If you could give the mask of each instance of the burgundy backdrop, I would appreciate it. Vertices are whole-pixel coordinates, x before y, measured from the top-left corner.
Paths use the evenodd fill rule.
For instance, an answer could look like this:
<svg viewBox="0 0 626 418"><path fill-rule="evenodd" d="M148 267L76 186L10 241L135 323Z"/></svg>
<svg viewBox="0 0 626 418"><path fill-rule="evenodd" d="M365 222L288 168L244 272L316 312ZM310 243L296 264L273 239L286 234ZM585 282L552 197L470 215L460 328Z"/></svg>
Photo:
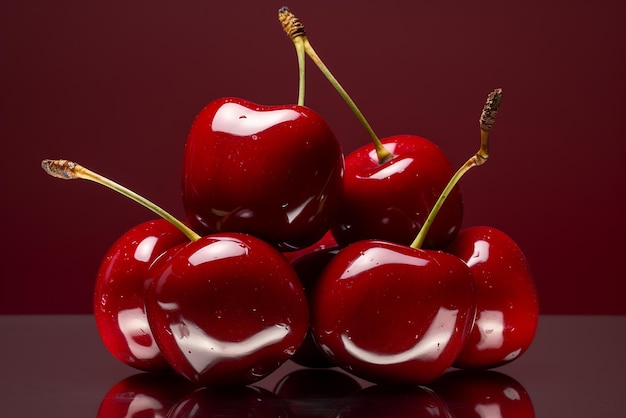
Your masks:
<svg viewBox="0 0 626 418"><path fill-rule="evenodd" d="M464 162L478 147L478 117L487 94L496 87L504 88L503 105L494 128L490 162L462 179L466 213L464 225L485 224L503 229L520 244L532 266L544 314L626 314L624 268L624 176L621 169L626 143L622 129L626 92L624 53L626 2L603 0L583 5L563 0L508 2L483 0L426 2L400 1L369 2L322 0L313 2L240 0L231 2L146 0L97 2L62 0L56 2L5 0L0 3L0 120L2 227L0 313L89 313L96 269L107 248L121 234L139 222L154 218L149 211L102 187L86 181L65 182L46 176L38 165L45 158L70 158L139 192L182 218L179 187L181 162L187 132L197 112L209 101L222 96L237 96L268 105L297 101L297 65L294 49L277 22L277 8L287 4L307 27L310 41L361 108L380 137L402 133L420 134L439 144L456 166ZM337 94L309 60L307 104L325 117L348 152L370 140Z"/></svg>

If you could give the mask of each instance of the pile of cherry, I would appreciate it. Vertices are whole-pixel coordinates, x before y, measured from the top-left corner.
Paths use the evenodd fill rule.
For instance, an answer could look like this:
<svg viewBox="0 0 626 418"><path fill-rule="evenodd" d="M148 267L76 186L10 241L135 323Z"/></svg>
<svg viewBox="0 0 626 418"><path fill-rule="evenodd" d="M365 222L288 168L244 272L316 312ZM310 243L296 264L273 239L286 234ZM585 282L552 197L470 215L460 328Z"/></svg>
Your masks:
<svg viewBox="0 0 626 418"><path fill-rule="evenodd" d="M107 349L122 362L145 371L173 371L201 385L247 385L264 378L289 359L308 367L339 367L367 381L418 384L430 383L451 368L494 368L518 358L531 344L539 318L536 292L524 254L511 238L495 228L479 226L462 229L463 204L459 187L455 185L440 199L456 172L446 157L434 143L415 135L398 135L364 146L345 156L332 130L318 113L302 105L261 106L238 98L222 98L209 103L195 118L187 139L182 174L182 196L188 223L166 218L143 223L123 234L111 247L100 266L95 286L94 313L98 330ZM65 178L87 178L109 186L113 183L68 160L45 160L42 165L51 174ZM437 210L432 224L427 218L435 206ZM159 208L144 204L163 216Z"/></svg>

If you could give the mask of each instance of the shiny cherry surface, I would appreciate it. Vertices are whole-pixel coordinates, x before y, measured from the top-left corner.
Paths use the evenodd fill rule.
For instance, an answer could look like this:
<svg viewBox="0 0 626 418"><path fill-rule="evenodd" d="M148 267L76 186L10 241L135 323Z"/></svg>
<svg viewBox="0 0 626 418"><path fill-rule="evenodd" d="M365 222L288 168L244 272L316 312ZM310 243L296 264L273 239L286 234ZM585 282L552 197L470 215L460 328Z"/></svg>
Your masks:
<svg viewBox="0 0 626 418"><path fill-rule="evenodd" d="M295 272L286 259L275 248L255 237L238 233L223 233L206 236L185 246L169 260L157 264L151 274L153 280L145 296L147 315L158 345L172 368L192 381L210 385L248 384L259 380L275 370L295 352L303 340L309 325L308 305L303 289Z"/></svg>
<svg viewBox="0 0 626 418"><path fill-rule="evenodd" d="M186 145L183 168L183 199L187 214L193 228L202 234L229 231L251 233L283 249L298 249L314 244L329 229L335 212L342 186L343 156L340 145L330 128L320 116L309 108L294 105L262 106L241 99L225 98L210 102L197 116L190 130Z"/></svg>
<svg viewBox="0 0 626 418"><path fill-rule="evenodd" d="M423 384L437 378L449 368L461 350L475 313L472 277L469 269L459 258L440 252L421 250L383 241L367 240L352 244L340 251L328 265L315 289L312 301L312 330L316 341L333 362L359 377L374 382Z"/></svg>
<svg viewBox="0 0 626 418"><path fill-rule="evenodd" d="M337 242L344 246L352 242L365 239L379 239L409 245L417 235L435 202L454 173L454 170L444 153L433 143L421 137L408 135L388 137L382 141L385 147L395 156L384 164L379 163L373 145L366 145L350 153L345 159L344 192L338 219L332 230ZM460 189L455 187L440 211L427 236L424 244L425 248L441 249L452 240L461 227L463 208Z"/></svg>
<svg viewBox="0 0 626 418"><path fill-rule="evenodd" d="M476 226L461 230L454 242L445 250L464 260L470 268L475 281L477 312L474 326L463 350L455 364L460 367L496 367L514 360L526 351L532 342L537 328L539 315L538 297L527 260L518 245L505 233L497 229L484 226Z"/></svg>
<svg viewBox="0 0 626 418"><path fill-rule="evenodd" d="M147 286L147 272L153 261L168 249L189 241L179 230L167 221L159 219L140 224L123 234L109 249L100 265L97 275L94 294L94 314L98 331L105 346L118 360L139 369L152 371L170 369L155 342L148 323L144 306L144 291Z"/></svg>

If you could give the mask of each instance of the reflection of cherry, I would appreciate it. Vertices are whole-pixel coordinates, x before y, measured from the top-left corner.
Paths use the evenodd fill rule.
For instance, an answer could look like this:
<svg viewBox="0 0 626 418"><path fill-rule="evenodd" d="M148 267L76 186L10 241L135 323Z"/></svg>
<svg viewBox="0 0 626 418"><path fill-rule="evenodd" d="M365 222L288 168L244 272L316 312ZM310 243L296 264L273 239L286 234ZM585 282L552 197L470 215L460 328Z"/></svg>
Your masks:
<svg viewBox="0 0 626 418"><path fill-rule="evenodd" d="M422 418L453 418L445 402L435 392L424 386L388 386L384 385L368 387L359 392L354 396L349 398L345 407L330 416L334 418L355 418L370 417L403 418L411 417Z"/></svg>
<svg viewBox="0 0 626 418"><path fill-rule="evenodd" d="M301 369L290 373L282 378L275 387L274 393L286 400L297 416L302 418L327 417L330 412L341 408L348 397L361 389L360 384L348 374L331 369Z"/></svg>
<svg viewBox="0 0 626 418"><path fill-rule="evenodd" d="M288 418L295 416L283 400L265 389L247 386L218 389L205 387L198 389L180 400L168 413L167 418L222 418L231 417Z"/></svg>
<svg viewBox="0 0 626 418"><path fill-rule="evenodd" d="M513 378L505 374L490 370L455 370L447 373L429 386L445 400L455 417L462 418L534 418L535 414L531 398L523 386Z"/></svg>
<svg viewBox="0 0 626 418"><path fill-rule="evenodd" d="M140 417L165 417L170 408L184 396L194 390L193 384L174 374L139 373L124 379L113 386L102 399L98 412L97 418Z"/></svg>
<svg viewBox="0 0 626 418"><path fill-rule="evenodd" d="M145 312L144 301L144 290L147 286L146 275L149 267L156 258L168 249L189 241L186 237L168 221L161 219L140 224L125 233L110 247L101 264L96 279L94 295L94 315L99 334L105 346L119 360L138 369L153 371L169 368L154 340Z"/></svg>

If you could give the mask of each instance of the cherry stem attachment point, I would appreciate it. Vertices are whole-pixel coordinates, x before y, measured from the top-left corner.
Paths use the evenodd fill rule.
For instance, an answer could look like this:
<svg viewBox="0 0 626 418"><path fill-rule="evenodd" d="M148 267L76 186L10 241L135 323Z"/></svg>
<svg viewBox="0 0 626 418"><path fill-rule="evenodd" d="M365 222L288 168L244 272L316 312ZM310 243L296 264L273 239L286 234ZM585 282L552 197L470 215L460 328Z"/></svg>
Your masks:
<svg viewBox="0 0 626 418"><path fill-rule="evenodd" d="M284 31L295 45L298 56L300 71L300 84L299 105L301 100L304 104L304 62L303 55L306 54L317 66L330 83L344 100L371 138L373 144L376 151L379 163L382 164L394 157L393 154L386 149L356 104L323 62L308 40L304 26L296 16L286 7L279 8L278 16Z"/></svg>
<svg viewBox="0 0 626 418"><path fill-rule="evenodd" d="M437 215L447 198L459 181L471 168L482 165L488 160L489 154L489 136L502 100L502 89L498 88L491 92L488 96L479 120L480 132L480 149L459 168L452 177L438 198L425 221L418 234L410 246L413 248L421 248L432 225Z"/></svg>
<svg viewBox="0 0 626 418"><path fill-rule="evenodd" d="M168 212L141 196L129 189L82 166L72 161L62 159L56 160L45 159L40 163L46 173L54 177L67 180L78 179L83 179L92 181L115 191L131 199L145 207L164 219L168 221L176 227L186 236L192 241L198 240L200 236Z"/></svg>

